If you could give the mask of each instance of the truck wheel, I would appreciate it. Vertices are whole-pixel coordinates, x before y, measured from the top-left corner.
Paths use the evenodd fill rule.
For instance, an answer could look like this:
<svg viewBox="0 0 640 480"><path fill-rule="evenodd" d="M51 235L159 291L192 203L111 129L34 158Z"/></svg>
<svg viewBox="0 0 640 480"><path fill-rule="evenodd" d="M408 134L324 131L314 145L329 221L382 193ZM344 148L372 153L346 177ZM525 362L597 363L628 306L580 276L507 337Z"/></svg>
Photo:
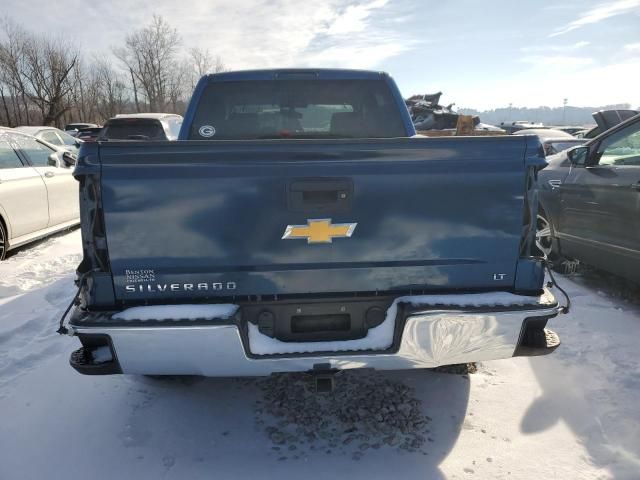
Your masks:
<svg viewBox="0 0 640 480"><path fill-rule="evenodd" d="M0 219L0 261L4 260L6 255L6 252L8 248L8 240L6 232L2 221Z"/></svg>
<svg viewBox="0 0 640 480"><path fill-rule="evenodd" d="M539 253L545 256L550 260L552 260L554 256L552 226L550 221L546 217L545 213L541 211L537 216L536 226L535 243L537 249Z"/></svg>

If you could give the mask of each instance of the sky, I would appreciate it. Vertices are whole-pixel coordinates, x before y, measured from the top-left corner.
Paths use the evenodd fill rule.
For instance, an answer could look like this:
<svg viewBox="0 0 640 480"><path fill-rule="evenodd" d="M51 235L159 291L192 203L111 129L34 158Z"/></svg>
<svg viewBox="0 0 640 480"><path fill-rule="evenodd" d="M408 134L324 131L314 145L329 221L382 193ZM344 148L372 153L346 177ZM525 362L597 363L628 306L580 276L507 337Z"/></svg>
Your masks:
<svg viewBox="0 0 640 480"><path fill-rule="evenodd" d="M489 109L511 105L515 107L560 106L565 98L572 106L597 106L620 103L640 107L640 0L484 0L234 0L115 0L103 2L88 2L84 0L3 0L3 13L30 30L64 35L87 55L109 56L112 48L123 43L126 34L149 23L152 14L161 15L180 32L184 49L197 46L220 56L228 70L291 67L325 67L360 68L386 71L394 77L404 95L443 91L442 103L455 102L458 107Z"/></svg>

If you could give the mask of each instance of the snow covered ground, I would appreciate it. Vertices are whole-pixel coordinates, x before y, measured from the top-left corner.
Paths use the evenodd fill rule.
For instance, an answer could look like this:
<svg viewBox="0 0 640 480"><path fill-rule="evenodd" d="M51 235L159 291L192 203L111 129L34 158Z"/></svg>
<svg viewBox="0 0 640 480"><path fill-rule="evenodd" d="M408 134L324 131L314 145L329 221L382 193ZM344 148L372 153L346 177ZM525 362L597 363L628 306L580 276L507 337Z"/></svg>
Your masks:
<svg viewBox="0 0 640 480"><path fill-rule="evenodd" d="M611 286L608 290L582 277L560 278L575 302L572 314L554 320L552 326L560 335L564 344L551 356L487 362L479 366L478 373L465 376L422 371L376 373L381 383L389 380L411 386L424 415L430 417L428 440L420 451L412 453L390 448L368 449L361 456L350 454L354 447L342 445L328 453L300 444L294 454L275 450L261 423L260 408L263 393L258 380L189 378L85 377L68 367L68 354L77 347L77 340L55 334L57 319L74 293L73 271L80 258L80 232L72 231L16 253L0 266L0 479L159 479L307 478L426 479L500 478L519 479L640 479L640 307L618 298Z"/></svg>

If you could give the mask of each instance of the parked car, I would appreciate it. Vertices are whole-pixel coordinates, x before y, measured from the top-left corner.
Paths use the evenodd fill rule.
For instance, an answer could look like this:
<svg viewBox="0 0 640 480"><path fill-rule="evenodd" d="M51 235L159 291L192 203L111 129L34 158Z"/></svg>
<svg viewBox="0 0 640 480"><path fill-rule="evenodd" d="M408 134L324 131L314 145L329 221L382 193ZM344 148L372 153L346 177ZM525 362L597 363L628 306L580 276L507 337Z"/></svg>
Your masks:
<svg viewBox="0 0 640 480"><path fill-rule="evenodd" d="M13 129L0 127L0 260L4 259L6 253L10 250L79 223L79 212L78 185L72 175L76 159L74 155L62 148Z"/></svg>
<svg viewBox="0 0 640 480"><path fill-rule="evenodd" d="M99 125L92 123L72 123L65 125L64 129L65 131L75 137L74 133L76 134L81 130L87 128L92 128L99 127Z"/></svg>
<svg viewBox="0 0 640 480"><path fill-rule="evenodd" d="M71 355L71 366L84 374L251 376L290 371L325 373L347 368L405 369L549 353L559 345L559 338L545 328L547 320L563 310L544 284L543 261L532 257L535 245L535 173L546 164L537 138L512 136L415 138L416 131L395 82L383 72L296 69L229 72L203 76L194 92L177 142L96 142L83 144L76 175L80 182L84 257L77 271L80 300L66 328L63 317L58 332L76 334L82 346Z"/></svg>
<svg viewBox="0 0 640 480"><path fill-rule="evenodd" d="M89 142L96 141L103 127L86 127L88 128L83 128L78 131L76 138L85 142Z"/></svg>
<svg viewBox="0 0 640 480"><path fill-rule="evenodd" d="M499 128L504 129L507 133L511 134L518 131L526 129L542 129L546 127L542 123L538 123L525 121L515 121L510 123L505 122L501 122Z"/></svg>
<svg viewBox="0 0 640 480"><path fill-rule="evenodd" d="M158 141L177 140L181 125L183 120L182 116L174 114L158 113L141 113L139 114L121 114L107 121L104 126L98 138L99 141L112 140L153 140Z"/></svg>
<svg viewBox="0 0 640 480"><path fill-rule="evenodd" d="M540 250L548 256L573 258L640 283L640 114L604 132L585 144L548 158L549 165L539 173L539 195L541 207L538 216L537 244Z"/></svg>
<svg viewBox="0 0 640 480"><path fill-rule="evenodd" d="M592 139L596 137L601 133L612 128L622 122L639 114L638 110L619 109L615 110L602 110L591 114L596 122L596 126L589 129L582 130L574 133L575 138L581 138Z"/></svg>
<svg viewBox="0 0 640 480"><path fill-rule="evenodd" d="M513 133L513 135L536 135L540 139L546 156L553 155L572 147L583 144L586 140L576 138L572 135L564 131L552 129L523 129Z"/></svg>
<svg viewBox="0 0 640 480"><path fill-rule="evenodd" d="M551 126L553 127L549 127L549 128L557 130L562 131L571 135L574 135L579 132L585 130L585 126Z"/></svg>
<svg viewBox="0 0 640 480"><path fill-rule="evenodd" d="M586 128L578 131L572 134L575 138L584 138L588 140L588 139L592 138L598 135L593 135L593 133L596 133L598 128L597 126L594 127Z"/></svg>
<svg viewBox="0 0 640 480"><path fill-rule="evenodd" d="M53 127L41 126L21 126L14 129L19 131L45 141L50 144L58 146L76 155L83 140L78 139L59 129Z"/></svg>

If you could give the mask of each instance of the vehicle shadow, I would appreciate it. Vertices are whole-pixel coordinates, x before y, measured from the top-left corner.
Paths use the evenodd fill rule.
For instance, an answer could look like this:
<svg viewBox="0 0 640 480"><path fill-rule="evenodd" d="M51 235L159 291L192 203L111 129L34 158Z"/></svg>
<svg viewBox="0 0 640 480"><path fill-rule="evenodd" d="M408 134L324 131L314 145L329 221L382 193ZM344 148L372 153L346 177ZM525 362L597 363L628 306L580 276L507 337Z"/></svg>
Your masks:
<svg viewBox="0 0 640 480"><path fill-rule="evenodd" d="M531 403L521 422L521 431L525 434L534 434L550 428L562 421L573 431L578 443L586 448L594 464L610 470L614 478L637 478L640 471L640 416L637 407L640 384L640 360L637 355L637 339L640 334L640 310L636 305L620 303L616 283L611 283L607 288L602 282L581 278L578 282L564 278L561 283L566 288L573 301L572 313L553 321L552 329L558 332L563 343L555 353L547 357L532 357L530 364L543 393ZM595 295L595 288L602 289ZM613 304L611 298L618 298Z"/></svg>
<svg viewBox="0 0 640 480"><path fill-rule="evenodd" d="M0 304L0 397L2 397L8 387L26 372L36 369L42 361L65 350L65 342L55 341L61 338L56 332L59 319L75 293L72 276L68 275L56 280L42 288L36 288L31 291L23 291L15 286L5 287L0 281L0 300L9 297L14 297Z"/></svg>
<svg viewBox="0 0 640 480"><path fill-rule="evenodd" d="M428 430L425 434L425 442L420 451L410 452L385 444L362 452L361 445L341 443L331 451L314 449L313 444L286 445L281 449L271 441L264 427L260 406L264 404L263 393L259 386L260 379L218 379L195 377L154 378L135 376L121 377L128 393L122 400L127 405L119 405L119 410L129 409L128 418L119 436L126 455L134 455L140 470L153 478L163 474L167 478L208 478L215 471L215 478L363 478L370 479L400 477L404 479L441 479L440 464L452 449L462 428L469 398L470 381L467 376L438 373L426 370L372 373L382 386L392 382L410 387L423 414L429 417ZM372 392L377 388L375 381L370 385Z"/></svg>
<svg viewBox="0 0 640 480"><path fill-rule="evenodd" d="M595 291L599 291L610 297L632 303L640 306L640 284L625 279L619 276L603 271L591 266L583 264L579 264L577 272L567 277L572 281Z"/></svg>

